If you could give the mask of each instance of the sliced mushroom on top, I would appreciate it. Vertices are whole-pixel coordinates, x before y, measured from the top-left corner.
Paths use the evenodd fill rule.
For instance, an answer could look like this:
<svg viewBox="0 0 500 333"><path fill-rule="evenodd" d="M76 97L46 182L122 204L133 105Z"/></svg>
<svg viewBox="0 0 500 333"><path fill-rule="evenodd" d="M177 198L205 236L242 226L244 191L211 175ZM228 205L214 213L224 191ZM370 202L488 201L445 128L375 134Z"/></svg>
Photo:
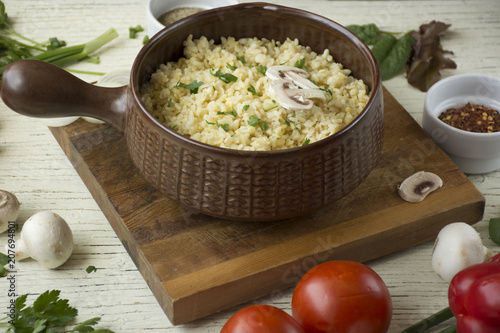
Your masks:
<svg viewBox="0 0 500 333"><path fill-rule="evenodd" d="M398 191L402 199L409 202L420 202L425 199L426 196L432 192L442 187L443 183L442 179L435 174L430 172L421 171L412 175L403 181L398 187Z"/></svg>
<svg viewBox="0 0 500 333"><path fill-rule="evenodd" d="M310 110L314 104L310 99L313 98L326 100L324 94L320 89L301 89L296 86L293 81L286 79L278 79L270 82L270 93L273 99L274 99L283 107L287 109L300 110Z"/></svg>
<svg viewBox="0 0 500 333"><path fill-rule="evenodd" d="M320 89L315 84L308 79L310 75L307 71L296 67L283 65L273 66L266 70L266 76L272 80L287 79L292 80L298 87L306 89Z"/></svg>
<svg viewBox="0 0 500 333"><path fill-rule="evenodd" d="M280 66L273 66L267 69L266 76L271 79L270 86L270 95L282 106L287 109L300 110L310 110L314 104L311 98L324 100L326 99L324 93L312 82L308 78L310 74L306 71L295 67L282 65Z"/></svg>

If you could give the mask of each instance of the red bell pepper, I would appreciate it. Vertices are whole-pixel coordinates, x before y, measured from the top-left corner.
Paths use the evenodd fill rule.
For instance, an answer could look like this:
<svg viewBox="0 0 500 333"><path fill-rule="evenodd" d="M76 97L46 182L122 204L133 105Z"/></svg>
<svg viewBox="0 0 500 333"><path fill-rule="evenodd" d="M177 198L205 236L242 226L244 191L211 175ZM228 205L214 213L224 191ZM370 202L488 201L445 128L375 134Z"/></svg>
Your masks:
<svg viewBox="0 0 500 333"><path fill-rule="evenodd" d="M500 254L497 255L482 263L471 266L461 271L455 275L450 284L449 289L448 296L450 308L456 318L457 324L457 333L500 333Z"/></svg>

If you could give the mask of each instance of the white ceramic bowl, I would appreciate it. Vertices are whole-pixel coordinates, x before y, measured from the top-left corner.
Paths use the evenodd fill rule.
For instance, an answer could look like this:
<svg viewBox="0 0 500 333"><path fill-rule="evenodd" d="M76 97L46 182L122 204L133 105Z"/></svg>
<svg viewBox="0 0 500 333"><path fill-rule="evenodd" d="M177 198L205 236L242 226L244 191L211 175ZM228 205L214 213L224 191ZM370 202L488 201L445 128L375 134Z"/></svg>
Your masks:
<svg viewBox="0 0 500 333"><path fill-rule="evenodd" d="M195 7L205 9L209 9L238 4L238 0L148 0L146 14L148 35L150 38L165 27L165 26L157 20L161 15L173 9L183 7Z"/></svg>
<svg viewBox="0 0 500 333"><path fill-rule="evenodd" d="M446 78L433 85L428 91L425 98L424 110L422 123L425 130L459 167L464 173L477 174L486 173L500 169L500 132L488 133L475 133L455 128L438 119L439 114L448 109L462 106L469 103L487 106L500 111L500 78L492 76L479 74L462 74Z"/></svg>

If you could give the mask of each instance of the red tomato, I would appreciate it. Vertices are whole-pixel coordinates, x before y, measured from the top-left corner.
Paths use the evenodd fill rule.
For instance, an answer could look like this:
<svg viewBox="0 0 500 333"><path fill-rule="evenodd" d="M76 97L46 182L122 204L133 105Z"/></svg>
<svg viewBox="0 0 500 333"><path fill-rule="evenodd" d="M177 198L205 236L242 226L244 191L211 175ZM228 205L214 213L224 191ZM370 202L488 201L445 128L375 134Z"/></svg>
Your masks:
<svg viewBox="0 0 500 333"><path fill-rule="evenodd" d="M306 333L300 325L294 318L282 310L273 306L265 305L252 305L236 312L226 323L220 333Z"/></svg>
<svg viewBox="0 0 500 333"><path fill-rule="evenodd" d="M386 332L390 324L392 313L392 302L387 286L377 273L367 266L353 261L330 261L319 265L308 271L299 282L294 291L292 299L292 315L305 328L306 332L365 333L377 333Z"/></svg>

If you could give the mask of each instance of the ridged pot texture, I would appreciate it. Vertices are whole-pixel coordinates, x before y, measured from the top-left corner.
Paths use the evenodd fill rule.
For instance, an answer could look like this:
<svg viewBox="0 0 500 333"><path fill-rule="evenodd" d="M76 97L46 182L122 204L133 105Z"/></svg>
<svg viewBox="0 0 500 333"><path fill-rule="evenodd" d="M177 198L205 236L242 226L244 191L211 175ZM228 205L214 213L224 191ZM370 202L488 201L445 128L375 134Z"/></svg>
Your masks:
<svg viewBox="0 0 500 333"><path fill-rule="evenodd" d="M131 86L133 92L129 97L125 134L133 161L147 180L163 193L183 205L216 217L243 220L274 220L294 217L314 211L342 197L357 187L367 176L375 166L381 153L383 133L383 111L382 88L377 66L368 48L346 29L332 21L317 15L296 9L262 3L253 3L220 8L194 15L166 28L156 35L137 57L132 69ZM325 49L329 49L335 60L352 70L354 76L363 80L370 87L371 97L364 111L350 124L340 132L318 142L297 148L264 152L250 152L210 146L187 138L164 126L147 112L141 102L139 90L160 64L179 59L182 55L182 42L191 33L195 38L203 36L220 41L220 36L237 38L252 37L272 39L279 41L298 38L301 43L320 53Z"/></svg>

